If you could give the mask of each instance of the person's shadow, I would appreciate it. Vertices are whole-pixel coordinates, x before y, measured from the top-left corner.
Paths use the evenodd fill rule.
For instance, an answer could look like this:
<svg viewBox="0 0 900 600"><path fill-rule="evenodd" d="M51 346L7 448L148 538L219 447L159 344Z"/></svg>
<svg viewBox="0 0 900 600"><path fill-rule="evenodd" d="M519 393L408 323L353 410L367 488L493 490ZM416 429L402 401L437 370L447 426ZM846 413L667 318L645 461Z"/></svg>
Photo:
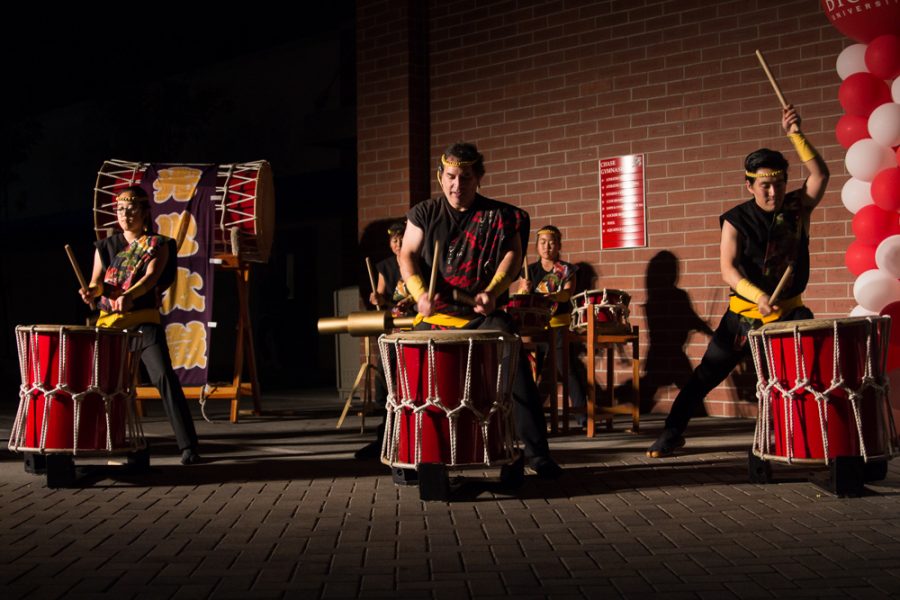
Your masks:
<svg viewBox="0 0 900 600"><path fill-rule="evenodd" d="M645 373L640 380L640 412L649 412L653 407L657 392L662 388L672 385L682 388L689 378L693 370L692 363L684 351L691 331L699 331L710 336L714 333L707 323L697 315L693 308L689 295L677 285L679 274L679 260L671 251L660 251L649 261L646 273L647 300L644 307L649 338L649 346L644 356ZM630 388L630 380L620 391Z"/></svg>

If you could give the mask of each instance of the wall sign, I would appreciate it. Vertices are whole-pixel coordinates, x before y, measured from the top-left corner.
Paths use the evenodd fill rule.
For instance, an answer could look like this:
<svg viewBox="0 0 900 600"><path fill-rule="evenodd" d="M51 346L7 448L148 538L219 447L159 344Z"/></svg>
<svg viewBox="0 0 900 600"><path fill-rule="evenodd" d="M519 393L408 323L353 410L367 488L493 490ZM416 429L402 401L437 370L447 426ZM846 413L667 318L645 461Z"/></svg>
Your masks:
<svg viewBox="0 0 900 600"><path fill-rule="evenodd" d="M644 176L644 154L637 154L599 160L599 167L601 250L643 247L647 246L646 207Z"/></svg>

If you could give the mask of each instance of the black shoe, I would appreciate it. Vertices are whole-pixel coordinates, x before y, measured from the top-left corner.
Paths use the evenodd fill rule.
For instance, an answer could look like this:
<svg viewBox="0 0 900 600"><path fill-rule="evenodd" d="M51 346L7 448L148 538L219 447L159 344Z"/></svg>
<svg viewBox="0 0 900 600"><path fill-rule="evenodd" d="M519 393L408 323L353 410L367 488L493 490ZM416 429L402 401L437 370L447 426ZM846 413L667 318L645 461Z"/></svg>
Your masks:
<svg viewBox="0 0 900 600"><path fill-rule="evenodd" d="M531 470L535 472L540 479L553 480L559 479L564 474L564 470L551 458L547 457L539 457L532 460L529 466Z"/></svg>
<svg viewBox="0 0 900 600"><path fill-rule="evenodd" d="M369 460L377 458L380 458L382 446L382 440L376 440L362 447L354 453L354 458L358 460Z"/></svg>
<svg viewBox="0 0 900 600"><path fill-rule="evenodd" d="M198 463L201 459L195 448L192 447L182 450L181 461L182 465L189 465Z"/></svg>
<svg viewBox="0 0 900 600"><path fill-rule="evenodd" d="M685 438L675 430L666 428L659 437L650 447L645 454L651 458L661 458L670 456L678 449L685 445Z"/></svg>

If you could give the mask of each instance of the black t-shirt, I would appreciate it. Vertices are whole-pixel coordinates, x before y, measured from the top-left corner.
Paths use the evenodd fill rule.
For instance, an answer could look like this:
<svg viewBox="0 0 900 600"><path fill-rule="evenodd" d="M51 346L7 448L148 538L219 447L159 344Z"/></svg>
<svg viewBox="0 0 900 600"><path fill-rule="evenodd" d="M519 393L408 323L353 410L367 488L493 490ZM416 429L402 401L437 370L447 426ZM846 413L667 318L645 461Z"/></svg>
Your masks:
<svg viewBox="0 0 900 600"><path fill-rule="evenodd" d="M515 236L519 236L523 248L528 246L529 218L527 212L505 203L477 195L472 205L467 211L456 211L443 196L422 202L413 207L407 215L409 222L424 232L422 252L423 280L427 287L434 258L434 240L441 243L436 290L440 296L435 303L436 312L453 315L471 313L471 307L452 303L452 290L456 288L472 296L483 291L496 273L505 254L513 247ZM505 292L498 300L498 305L505 301Z"/></svg>
<svg viewBox="0 0 900 600"><path fill-rule="evenodd" d="M746 278L768 294L773 292L788 264L793 264L794 271L790 281L781 294L781 298L790 298L801 294L806 288L809 278L809 239L804 222L804 216L808 210L803 207L801 201L802 190L794 190L787 194L780 210L772 213L763 210L751 199L731 209L720 216L720 226L727 220L740 234L740 248L739 267Z"/></svg>
<svg viewBox="0 0 900 600"><path fill-rule="evenodd" d="M392 255L376 264L376 271L384 278L386 285L386 298L393 303L400 301L406 296L404 294L398 297L398 285L401 280L401 276L399 264L396 257Z"/></svg>

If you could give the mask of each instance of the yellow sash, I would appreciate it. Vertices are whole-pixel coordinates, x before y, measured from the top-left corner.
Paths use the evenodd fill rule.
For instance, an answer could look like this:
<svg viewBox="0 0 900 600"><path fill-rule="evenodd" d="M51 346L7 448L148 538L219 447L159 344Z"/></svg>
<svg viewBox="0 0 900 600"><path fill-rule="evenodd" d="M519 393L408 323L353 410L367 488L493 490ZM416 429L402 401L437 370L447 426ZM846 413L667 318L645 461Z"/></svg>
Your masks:
<svg viewBox="0 0 900 600"><path fill-rule="evenodd" d="M433 325L444 327L461 328L465 326L474 316L468 318L464 318L440 313L436 313L426 317L420 314L417 314L413 323L415 326L423 322Z"/></svg>
<svg viewBox="0 0 900 600"><path fill-rule="evenodd" d="M101 310L96 323L96 327L118 329L131 329L142 324L148 323L161 324L161 319L159 310L155 308L149 308L126 313L108 313Z"/></svg>
<svg viewBox="0 0 900 600"><path fill-rule="evenodd" d="M777 320L782 316L803 305L802 297L799 295L791 298L778 301L779 310L774 311L767 316L762 316L758 309L758 305L737 295L731 295L728 309L742 316L763 321L765 324Z"/></svg>
<svg viewBox="0 0 900 600"><path fill-rule="evenodd" d="M549 328L566 327L570 324L571 320L571 313L565 312L567 313L562 313L552 316L549 324Z"/></svg>

